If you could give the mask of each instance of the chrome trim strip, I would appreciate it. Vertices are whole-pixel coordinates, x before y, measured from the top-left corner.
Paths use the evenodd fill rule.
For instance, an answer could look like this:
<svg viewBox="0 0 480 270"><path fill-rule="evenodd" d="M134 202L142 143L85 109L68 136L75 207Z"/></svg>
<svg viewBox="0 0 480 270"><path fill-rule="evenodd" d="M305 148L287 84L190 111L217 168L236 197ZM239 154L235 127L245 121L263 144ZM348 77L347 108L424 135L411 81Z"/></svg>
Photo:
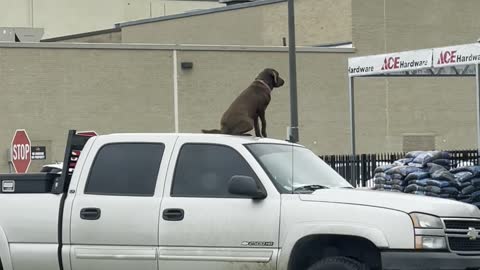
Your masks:
<svg viewBox="0 0 480 270"><path fill-rule="evenodd" d="M118 255L112 254L92 254L86 253L84 254L78 254L77 253L76 258L81 259L105 259L126 260L156 260L156 256L154 255L124 255L116 254Z"/></svg>
<svg viewBox="0 0 480 270"><path fill-rule="evenodd" d="M420 229L416 228L415 231L415 235L418 236L440 236L444 237L445 235L445 231L442 229Z"/></svg>
<svg viewBox="0 0 480 270"><path fill-rule="evenodd" d="M103 248L74 248L74 254L77 259L95 259L99 260L103 259L108 260L108 259L123 260L157 260L157 254L156 249L119 249L111 248L113 249Z"/></svg>
<svg viewBox="0 0 480 270"><path fill-rule="evenodd" d="M249 262L262 263L266 263L270 262L271 258L259 257L240 257L218 256L190 256L170 255L160 255L159 258L161 260L174 260L185 261L185 260L192 261L205 261L228 262Z"/></svg>
<svg viewBox="0 0 480 270"><path fill-rule="evenodd" d="M255 249L233 248L187 248L165 247L160 247L159 252L159 260L177 260L200 261L232 262L242 262L263 263L267 263L271 262L274 252L272 249Z"/></svg>
<svg viewBox="0 0 480 270"><path fill-rule="evenodd" d="M473 221L480 222L480 219L476 218L441 218L442 220L447 221Z"/></svg>
<svg viewBox="0 0 480 270"><path fill-rule="evenodd" d="M456 234L452 235L450 234L445 235L448 237L455 238L469 238L469 236L465 235L460 235Z"/></svg>
<svg viewBox="0 0 480 270"><path fill-rule="evenodd" d="M451 233L457 232L462 233L468 233L468 229L446 229L445 232L448 233L450 232Z"/></svg>

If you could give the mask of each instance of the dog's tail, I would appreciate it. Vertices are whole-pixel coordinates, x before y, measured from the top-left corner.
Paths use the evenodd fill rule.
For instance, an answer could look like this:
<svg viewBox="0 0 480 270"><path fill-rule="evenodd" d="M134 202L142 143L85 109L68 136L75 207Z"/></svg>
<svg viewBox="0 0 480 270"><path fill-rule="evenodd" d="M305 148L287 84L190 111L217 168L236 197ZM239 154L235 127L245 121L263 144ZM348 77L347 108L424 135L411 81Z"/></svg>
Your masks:
<svg viewBox="0 0 480 270"><path fill-rule="evenodd" d="M210 130L206 130L202 129L203 134L204 133L213 134L222 134L222 131L217 129Z"/></svg>

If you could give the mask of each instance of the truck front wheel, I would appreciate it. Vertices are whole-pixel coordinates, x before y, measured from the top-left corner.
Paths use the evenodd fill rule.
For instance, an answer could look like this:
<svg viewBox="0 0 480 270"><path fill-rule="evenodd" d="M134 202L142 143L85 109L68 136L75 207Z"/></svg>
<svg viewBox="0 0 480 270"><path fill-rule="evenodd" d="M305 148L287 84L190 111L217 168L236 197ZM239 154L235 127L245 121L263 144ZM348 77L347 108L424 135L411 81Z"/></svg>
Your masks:
<svg viewBox="0 0 480 270"><path fill-rule="evenodd" d="M315 263L308 268L308 270L369 270L369 269L366 265L359 262L353 259L352 259L345 257L329 257L321 260Z"/></svg>

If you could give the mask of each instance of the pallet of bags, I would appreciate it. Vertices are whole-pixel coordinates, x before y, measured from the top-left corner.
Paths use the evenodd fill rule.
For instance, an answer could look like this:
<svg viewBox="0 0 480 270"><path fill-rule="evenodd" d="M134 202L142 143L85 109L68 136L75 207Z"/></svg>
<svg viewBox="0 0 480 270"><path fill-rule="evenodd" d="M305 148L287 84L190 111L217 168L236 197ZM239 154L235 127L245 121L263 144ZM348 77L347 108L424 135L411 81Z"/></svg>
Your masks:
<svg viewBox="0 0 480 270"><path fill-rule="evenodd" d="M439 172L432 176L433 172L440 170L448 172L450 168L450 155L448 152L436 151L413 151L408 153L404 158L395 161L391 164L378 167L374 172L374 185L373 189L377 190L401 192L413 194L455 199L459 191L459 185L457 181L452 181L453 175L444 175L445 173Z"/></svg>
<svg viewBox="0 0 480 270"><path fill-rule="evenodd" d="M404 158L395 161L391 164L381 166L376 168L374 172L374 181L375 185L372 189L384 191L403 192L408 183L404 180L409 173L421 171L421 169L413 166L409 166L408 163L412 162L414 158Z"/></svg>
<svg viewBox="0 0 480 270"><path fill-rule="evenodd" d="M451 158L450 153L442 151L413 151L407 153L406 156L407 159L411 159L412 161L408 163L409 166L413 166L422 168L426 168L429 163L437 164L443 167L447 170L450 170L451 166Z"/></svg>
<svg viewBox="0 0 480 270"><path fill-rule="evenodd" d="M463 202L468 203L475 205L480 208L480 166L470 166L468 167L463 167L452 169L450 173L453 173L457 180L460 184L460 193L457 197L458 200Z"/></svg>
<svg viewBox="0 0 480 270"><path fill-rule="evenodd" d="M435 183L431 184L434 180L430 178L430 173L427 171L422 170L422 171L413 172L407 175L405 179L407 185L404 191L405 193L428 196L439 197L441 190Z"/></svg>
<svg viewBox="0 0 480 270"><path fill-rule="evenodd" d="M412 173L421 171L421 169L416 167L405 165L404 160L401 160L394 163L394 166L385 171L384 174L387 179L391 179L390 181L386 181L385 183L386 185L391 184L391 189L392 189L398 192L404 192L406 186L407 186L408 182L406 181L406 177L410 174Z"/></svg>
<svg viewBox="0 0 480 270"><path fill-rule="evenodd" d="M457 196L459 195L461 186L459 181L456 179L455 175L448 170L443 166L433 163L427 164L432 179L438 182L438 186L441 188L440 197L448 199L457 200Z"/></svg>
<svg viewBox="0 0 480 270"><path fill-rule="evenodd" d="M453 174L448 171L451 165L450 156L449 152L435 151L415 151L407 153L406 158L412 159L407 166L419 168L419 171L409 173L406 178L407 185L404 190L405 193L443 198L456 200L459 191L460 185Z"/></svg>
<svg viewBox="0 0 480 270"><path fill-rule="evenodd" d="M389 169L393 168L396 165L390 164L386 165L384 165L376 168L374 171L374 185L373 190L383 191L400 192L404 191L402 185L401 187L402 181L396 177L395 178L391 175L386 173Z"/></svg>

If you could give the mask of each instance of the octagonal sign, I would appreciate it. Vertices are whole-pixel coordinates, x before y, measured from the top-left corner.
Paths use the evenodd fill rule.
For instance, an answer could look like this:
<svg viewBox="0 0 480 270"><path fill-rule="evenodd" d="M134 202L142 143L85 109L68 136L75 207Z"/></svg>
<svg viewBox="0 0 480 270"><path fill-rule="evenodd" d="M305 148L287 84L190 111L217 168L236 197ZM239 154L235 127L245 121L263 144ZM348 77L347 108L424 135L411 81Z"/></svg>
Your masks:
<svg viewBox="0 0 480 270"><path fill-rule="evenodd" d="M26 131L24 129L16 130L15 134L12 140L11 147L11 157L12 163L14 168L17 173L23 173L27 172L31 162L31 142Z"/></svg>

